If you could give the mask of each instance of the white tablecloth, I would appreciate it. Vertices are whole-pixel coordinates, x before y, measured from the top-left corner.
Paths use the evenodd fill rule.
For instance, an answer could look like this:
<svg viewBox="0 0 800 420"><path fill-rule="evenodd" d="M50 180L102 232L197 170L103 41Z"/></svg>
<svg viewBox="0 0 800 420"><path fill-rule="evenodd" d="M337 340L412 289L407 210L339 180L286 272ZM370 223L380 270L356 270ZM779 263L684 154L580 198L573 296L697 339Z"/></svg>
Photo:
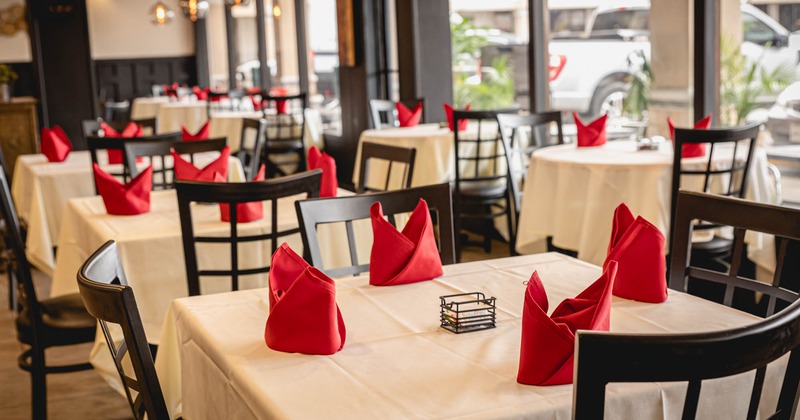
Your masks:
<svg viewBox="0 0 800 420"><path fill-rule="evenodd" d="M266 289L180 299L173 302L162 332L156 367L169 409L174 417L182 411L185 418L200 419L237 418L570 418L573 385L538 387L516 383L520 343L521 315L526 282L534 270L540 271L552 308L565 297L573 297L599 276L600 268L565 256L551 253L445 266L445 275L437 280L401 286L370 287L366 276L337 280L337 300L347 327L347 341L342 351L328 357L276 352L265 346L263 335L269 308ZM651 304L614 298L611 314L611 331L649 333L676 333L710 331L747 325L757 318L686 294L671 291L669 299L663 304ZM611 384L607 392L606 418L636 419L680 417L686 385L681 383ZM497 297L497 328L458 336L439 328L439 295L477 291ZM698 418L731 418L746 411L754 374L748 374L704 383ZM774 406L784 366L769 368L762 402Z"/></svg>
<svg viewBox="0 0 800 420"><path fill-rule="evenodd" d="M76 151L69 154L65 161L58 163L51 163L41 154L20 156L17 161L12 189L12 194L20 217L28 223L28 233L26 245L26 255L33 265L51 277L55 266L53 249L58 243L63 211L69 199L93 196L95 192L90 153L86 151ZM245 180L240 160L231 156L229 163L229 179L234 182ZM196 165L203 167L218 157L219 152L195 154ZM101 154L97 157L105 171L121 172L121 165L106 165L106 157ZM149 164L146 159L141 165L145 166ZM171 157L167 157L167 161L171 162Z"/></svg>
<svg viewBox="0 0 800 420"><path fill-rule="evenodd" d="M159 108L164 104L170 103L170 98L166 96L162 96L160 97L140 97L133 100L131 104L131 113L130 118L136 120L158 117Z"/></svg>
<svg viewBox="0 0 800 420"><path fill-rule="evenodd" d="M555 246L578 251L579 259L602 265L606 255L614 209L624 201L635 215L641 215L668 235L671 197L672 151L671 144L666 144L658 151L636 151L636 142L614 141L601 147L578 148L574 145L554 146L534 151L528 171L524 191L518 230L517 250L522 253L546 236L552 236ZM766 154L758 148L750 167L747 197L760 202L771 202L770 185L766 171ZM730 166L731 152L721 149L714 152L721 165ZM684 181L683 188L702 190L702 179L693 177ZM684 159L684 165L706 166L707 157Z"/></svg>

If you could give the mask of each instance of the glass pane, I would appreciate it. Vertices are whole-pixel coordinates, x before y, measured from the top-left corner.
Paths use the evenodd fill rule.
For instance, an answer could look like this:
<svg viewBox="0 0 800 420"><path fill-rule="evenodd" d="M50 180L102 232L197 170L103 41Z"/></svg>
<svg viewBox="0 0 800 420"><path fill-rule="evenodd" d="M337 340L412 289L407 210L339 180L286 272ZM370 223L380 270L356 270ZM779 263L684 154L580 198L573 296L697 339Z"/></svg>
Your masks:
<svg viewBox="0 0 800 420"><path fill-rule="evenodd" d="M306 23L307 43L309 50L308 66L309 70L309 102L311 107L319 110L322 117L324 133L341 134L341 112L339 86L339 79L338 34L336 0L306 0Z"/></svg>

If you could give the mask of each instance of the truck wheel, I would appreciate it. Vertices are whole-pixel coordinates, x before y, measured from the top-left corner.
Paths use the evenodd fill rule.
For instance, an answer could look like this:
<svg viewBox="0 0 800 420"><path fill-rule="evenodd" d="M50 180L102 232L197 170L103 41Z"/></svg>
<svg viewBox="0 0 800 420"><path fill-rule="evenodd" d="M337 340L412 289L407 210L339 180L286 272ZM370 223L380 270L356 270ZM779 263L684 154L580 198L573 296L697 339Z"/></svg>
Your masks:
<svg viewBox="0 0 800 420"><path fill-rule="evenodd" d="M610 119L622 117L623 112L623 101L627 91L627 86L624 82L614 81L598 88L593 96L589 110L590 117L596 117L607 113Z"/></svg>

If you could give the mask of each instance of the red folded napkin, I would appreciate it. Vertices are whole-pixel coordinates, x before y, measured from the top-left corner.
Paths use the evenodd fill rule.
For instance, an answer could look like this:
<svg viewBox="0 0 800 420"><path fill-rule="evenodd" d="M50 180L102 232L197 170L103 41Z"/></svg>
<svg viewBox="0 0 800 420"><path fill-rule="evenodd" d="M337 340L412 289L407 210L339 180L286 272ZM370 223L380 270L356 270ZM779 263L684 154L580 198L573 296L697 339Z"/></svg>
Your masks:
<svg viewBox="0 0 800 420"><path fill-rule="evenodd" d="M143 134L143 128L133 122L129 122L129 123L120 134L105 122L101 122L101 128L104 132L104 137L115 138L126 138L141 137ZM108 164L122 164L123 162L121 150L107 150L108 160ZM137 162L141 162L141 159L137 159Z"/></svg>
<svg viewBox="0 0 800 420"><path fill-rule="evenodd" d="M424 199L420 199L418 204L411 214L407 223L401 233L384 218L380 201L373 203L370 209L374 240L370 256L370 284L377 286L387 286L418 282L432 279L441 276L443 272L442 265L433 231L433 225L427 204Z"/></svg>
<svg viewBox="0 0 800 420"><path fill-rule="evenodd" d="M336 162L328 153L320 152L316 146L312 146L308 151L307 164L309 170L318 169L316 168L322 169L322 175L320 193L320 197L336 197L338 188L338 182L336 172Z"/></svg>
<svg viewBox="0 0 800 420"><path fill-rule="evenodd" d="M287 104L287 100L276 100L276 110L278 114L288 114ZM288 89L281 87L275 87L270 90L270 95L275 96L284 96L288 94Z"/></svg>
<svg viewBox="0 0 800 420"><path fill-rule="evenodd" d="M696 143L692 144L683 144L682 149L682 157L686 158L701 157L706 155L706 147L705 143ZM711 124L712 115L710 114L694 124L694 129L709 129ZM670 138L674 141L675 126L673 121L669 116L667 120L670 132Z"/></svg>
<svg viewBox="0 0 800 420"><path fill-rule="evenodd" d="M219 158L218 158L203 168L199 169L189 162L185 160L177 153L173 150L170 151L173 158L174 171L175 177L179 180L199 181L210 182L216 182L216 175L219 175L224 181L227 177L230 152L230 148L226 145L222 150Z"/></svg>
<svg viewBox="0 0 800 420"><path fill-rule="evenodd" d="M176 97L177 97L177 92L179 88L179 84L174 82L171 86L166 84L162 85L164 92L167 96Z"/></svg>
<svg viewBox="0 0 800 420"><path fill-rule="evenodd" d="M207 100L210 89L209 87L203 88L202 89L198 86L195 86L191 89L198 100Z"/></svg>
<svg viewBox="0 0 800 420"><path fill-rule="evenodd" d="M65 160L72 149L72 145L67 135L59 125L57 125L52 128L43 127L41 133L41 141L40 146L42 154L45 155L49 162L61 162Z"/></svg>
<svg viewBox="0 0 800 420"><path fill-rule="evenodd" d="M653 303L659 303L665 301L668 295L667 289L665 247L665 237L659 229L640 216L635 218L627 206L623 202L615 210L611 236L606 259L604 265L604 269L613 261L618 262L618 269L613 291L613 295L628 299Z"/></svg>
<svg viewBox="0 0 800 420"><path fill-rule="evenodd" d="M608 331L610 322L611 296L617 268L617 263L612 261L606 268L600 278L574 298L570 298L563 300L548 318L547 312L549 305L546 292L537 272L534 272L528 283L523 308L520 359L517 381L522 384L535 385L556 385L573 383L573 362L575 342L575 333L578 329L585 330Z"/></svg>
<svg viewBox="0 0 800 420"><path fill-rule="evenodd" d="M266 343L269 348L277 351L321 355L331 355L342 349L346 340L346 327L336 301L336 290L334 281L317 269L311 266L291 249L287 244L283 243L276 251L272 257L269 275L269 313L266 323L264 337Z"/></svg>
<svg viewBox="0 0 800 420"><path fill-rule="evenodd" d="M413 127L418 125L420 121L422 114L422 102L419 102L413 110L411 110L402 103L397 101L396 106L398 114L398 118L400 127Z"/></svg>
<svg viewBox="0 0 800 420"><path fill-rule="evenodd" d="M607 141L606 125L607 114L598 118L587 125L583 123L575 112L573 112L574 121L577 127L577 147L593 147L605 145Z"/></svg>
<svg viewBox="0 0 800 420"><path fill-rule="evenodd" d="M95 179L99 195L101 195L108 214L117 215L134 215L149 212L150 208L150 196L152 188L152 165L150 166L127 184L123 184L110 175L105 172L95 163L93 167Z"/></svg>
<svg viewBox="0 0 800 420"><path fill-rule="evenodd" d="M247 223L259 220L263 218L263 201L255 201L236 204L237 219L237 223ZM227 222L231 221L230 214L230 204L226 203L219 203L221 218L222 221ZM263 181L265 178L265 166L262 164L256 176L252 181ZM226 177L218 173L214 173L214 182L226 182Z"/></svg>
<svg viewBox="0 0 800 420"><path fill-rule="evenodd" d="M189 132L182 123L182 140L186 141L201 140L205 140L209 138L210 122L211 121L207 121L197 132L193 134Z"/></svg>
<svg viewBox="0 0 800 420"><path fill-rule="evenodd" d="M258 111L261 110L262 110L262 103L261 99L258 99L254 96L250 96L253 106L253 109Z"/></svg>
<svg viewBox="0 0 800 420"><path fill-rule="evenodd" d="M455 131L454 124L453 107L445 102L444 107L446 116L450 131ZM461 120L459 122L458 131L466 131L468 124L469 120ZM471 109L471 104L468 104L463 110L468 111Z"/></svg>

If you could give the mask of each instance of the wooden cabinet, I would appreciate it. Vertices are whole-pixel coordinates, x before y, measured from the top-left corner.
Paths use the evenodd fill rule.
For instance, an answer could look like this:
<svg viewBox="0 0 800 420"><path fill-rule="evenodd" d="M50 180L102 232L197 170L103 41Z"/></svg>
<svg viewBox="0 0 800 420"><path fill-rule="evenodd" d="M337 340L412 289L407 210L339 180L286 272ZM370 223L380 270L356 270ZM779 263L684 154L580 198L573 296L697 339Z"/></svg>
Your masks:
<svg viewBox="0 0 800 420"><path fill-rule="evenodd" d="M0 144L7 164L10 165L9 172L13 174L13 168L18 156L24 154L31 154L39 152L37 113L36 107L37 99L30 97L13 98L10 102L0 102Z"/></svg>

